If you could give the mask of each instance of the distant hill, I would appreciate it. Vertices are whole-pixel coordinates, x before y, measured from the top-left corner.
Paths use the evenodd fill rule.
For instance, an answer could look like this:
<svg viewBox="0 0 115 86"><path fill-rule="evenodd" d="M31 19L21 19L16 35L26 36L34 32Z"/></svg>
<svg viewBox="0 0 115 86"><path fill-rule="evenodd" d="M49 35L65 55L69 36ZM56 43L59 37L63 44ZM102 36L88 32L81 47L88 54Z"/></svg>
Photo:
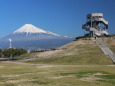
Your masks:
<svg viewBox="0 0 115 86"><path fill-rule="evenodd" d="M107 57L109 56L104 55L104 54L101 49L97 46L95 41L91 40L88 38L81 38L81 39L74 41L61 47L57 50L49 51L34 53L33 54L26 57L26 56L24 57L29 59L23 59L23 61L32 63L36 63L51 64L66 64L70 65L68 64L77 65L75 64L80 65L98 65L96 64L101 65L108 65L113 64L113 63L110 58ZM104 38L105 39L106 39L109 46L111 50L115 53L115 45L114 43L115 39L111 39L110 37Z"/></svg>

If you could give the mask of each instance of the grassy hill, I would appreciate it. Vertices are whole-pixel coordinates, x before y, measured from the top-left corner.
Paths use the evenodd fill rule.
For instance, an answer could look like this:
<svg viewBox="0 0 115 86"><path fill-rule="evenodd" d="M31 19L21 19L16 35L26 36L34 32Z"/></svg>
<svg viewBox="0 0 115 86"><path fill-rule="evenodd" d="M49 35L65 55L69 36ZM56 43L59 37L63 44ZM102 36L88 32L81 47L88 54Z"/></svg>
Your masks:
<svg viewBox="0 0 115 86"><path fill-rule="evenodd" d="M115 55L115 39L108 39L107 42L109 46L109 47L113 52Z"/></svg>
<svg viewBox="0 0 115 86"><path fill-rule="evenodd" d="M87 39L79 39L61 47L57 50L48 51L35 53L31 53L25 54L19 57L15 57L15 58L19 58L23 59L19 61L22 61L30 63L34 63L34 65L30 64L23 63L19 62L12 62L8 61L4 62L0 62L0 70L1 68L0 75L0 86L115 86L115 66L109 64L113 64L109 57L104 55L100 48L96 45L95 41L94 41ZM107 41L108 45L115 54L115 43L114 45L115 39L108 38L104 38L108 40ZM37 62L38 64L43 63L43 65L37 65L36 66ZM68 64L66 65L60 65L61 64ZM49 65L48 64L52 64L54 65ZM59 65L55 65L53 64L56 64L58 64ZM71 64L72 66L69 65Z"/></svg>
<svg viewBox="0 0 115 86"><path fill-rule="evenodd" d="M35 63L41 64L39 63L46 64L64 64L71 65L69 64L74 65L98 65L96 64L101 65L108 65L113 64L113 63L109 57L103 54L102 50L96 45L96 42L91 40L87 38L83 38L79 39L68 44L61 47L57 50L56 50L41 52L36 53L25 56L21 56L24 57L26 57L26 59L23 59L24 62ZM107 38L103 38L106 39L109 46L111 50L115 53L115 43L114 45L115 39Z"/></svg>

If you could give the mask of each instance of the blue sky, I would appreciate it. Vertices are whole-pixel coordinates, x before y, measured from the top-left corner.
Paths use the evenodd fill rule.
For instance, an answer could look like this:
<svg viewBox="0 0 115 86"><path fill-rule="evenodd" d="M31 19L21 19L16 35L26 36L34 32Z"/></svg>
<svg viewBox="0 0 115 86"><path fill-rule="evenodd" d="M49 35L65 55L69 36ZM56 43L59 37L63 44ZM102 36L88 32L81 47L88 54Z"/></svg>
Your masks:
<svg viewBox="0 0 115 86"><path fill-rule="evenodd" d="M50 31L63 36L69 36L73 37L80 36L84 34L84 29L83 31L81 27L86 21L86 15L90 13L103 13L104 15L105 20L108 20L109 22L109 27L108 32L112 34L114 34L115 32L115 0L0 0L0 37L6 36L19 28L25 24L31 24L35 25L35 26L47 31Z"/></svg>

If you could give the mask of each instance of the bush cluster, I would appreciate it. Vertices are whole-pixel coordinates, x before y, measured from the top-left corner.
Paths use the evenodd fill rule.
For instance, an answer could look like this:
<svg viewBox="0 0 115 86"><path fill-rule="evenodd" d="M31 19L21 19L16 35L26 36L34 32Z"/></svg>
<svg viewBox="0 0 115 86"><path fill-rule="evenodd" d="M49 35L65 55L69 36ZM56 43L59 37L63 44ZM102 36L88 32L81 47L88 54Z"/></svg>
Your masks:
<svg viewBox="0 0 115 86"><path fill-rule="evenodd" d="M11 57L19 56L23 54L27 53L27 50L23 49L18 49L11 48L7 49L3 49L5 50L0 49L0 57L10 57L13 56Z"/></svg>

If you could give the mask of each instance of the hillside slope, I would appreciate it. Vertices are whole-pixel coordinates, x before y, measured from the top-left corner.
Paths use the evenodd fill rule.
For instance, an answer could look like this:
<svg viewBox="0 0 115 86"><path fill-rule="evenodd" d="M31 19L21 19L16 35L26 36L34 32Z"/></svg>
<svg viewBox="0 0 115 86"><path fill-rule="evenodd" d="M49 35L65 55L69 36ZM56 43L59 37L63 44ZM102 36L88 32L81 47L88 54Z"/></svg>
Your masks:
<svg viewBox="0 0 115 86"><path fill-rule="evenodd" d="M95 41L94 41L87 39L80 39L76 41L74 41L72 42L59 48L58 50L48 51L36 53L27 57L29 59L24 59L23 61L27 62L36 63L51 64L66 64L70 65L68 64L77 65L91 65L89 64L94 65L98 64L101 65L106 65L113 64L111 60L108 56L104 55L101 49L96 45ZM114 40L106 39L110 41L108 41L109 44L110 42L109 47L111 47L112 40L113 41L115 40L113 39Z"/></svg>

